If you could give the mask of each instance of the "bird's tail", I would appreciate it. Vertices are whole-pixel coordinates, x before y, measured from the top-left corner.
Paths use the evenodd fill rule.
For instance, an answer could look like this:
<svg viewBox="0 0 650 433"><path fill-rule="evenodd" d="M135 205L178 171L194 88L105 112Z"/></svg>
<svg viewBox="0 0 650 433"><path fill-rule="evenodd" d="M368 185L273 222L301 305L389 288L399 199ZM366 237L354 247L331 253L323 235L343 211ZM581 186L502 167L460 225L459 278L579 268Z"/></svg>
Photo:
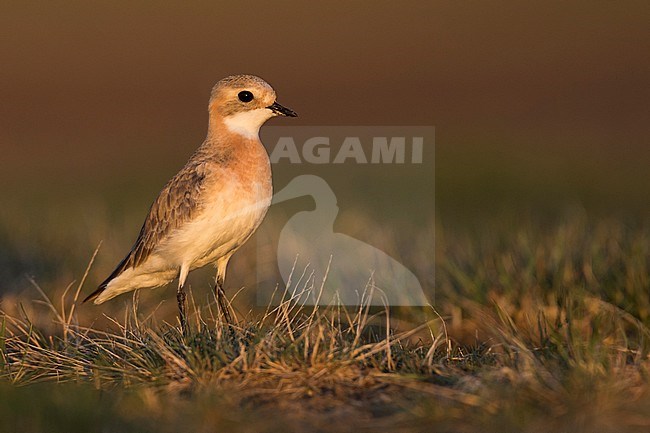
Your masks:
<svg viewBox="0 0 650 433"><path fill-rule="evenodd" d="M81 303L86 303L86 302L95 300L106 288L108 283L111 280L107 280L100 284L98 288L84 299Z"/></svg>
<svg viewBox="0 0 650 433"><path fill-rule="evenodd" d="M108 278L107 278L99 285L97 289L85 298L81 303L85 303L89 301L94 300L106 289L108 285L112 280L118 276L129 267L129 260L131 256L130 252L118 265Z"/></svg>

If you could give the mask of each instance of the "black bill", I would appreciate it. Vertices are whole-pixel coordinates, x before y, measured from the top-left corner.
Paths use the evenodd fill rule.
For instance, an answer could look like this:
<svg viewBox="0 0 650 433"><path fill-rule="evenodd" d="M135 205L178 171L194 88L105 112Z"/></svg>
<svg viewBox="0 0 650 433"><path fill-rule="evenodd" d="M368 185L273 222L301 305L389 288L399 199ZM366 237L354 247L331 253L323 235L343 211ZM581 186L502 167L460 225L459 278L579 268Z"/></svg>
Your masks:
<svg viewBox="0 0 650 433"><path fill-rule="evenodd" d="M265 108L271 109L274 113L275 113L279 115L291 117L297 117L297 113L296 113L292 110L283 106L276 102L273 103L273 104Z"/></svg>

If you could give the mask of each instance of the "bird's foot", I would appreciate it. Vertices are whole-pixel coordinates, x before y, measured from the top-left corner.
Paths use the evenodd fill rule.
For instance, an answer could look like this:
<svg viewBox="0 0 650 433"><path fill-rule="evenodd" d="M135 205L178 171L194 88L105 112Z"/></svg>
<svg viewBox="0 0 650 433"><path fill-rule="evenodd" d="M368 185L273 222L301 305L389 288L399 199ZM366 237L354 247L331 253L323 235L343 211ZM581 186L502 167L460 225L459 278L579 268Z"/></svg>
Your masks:
<svg viewBox="0 0 650 433"><path fill-rule="evenodd" d="M225 293L223 289L223 282L220 278L215 285L215 292L219 308L223 315L225 322L229 325L233 324L231 312L231 306L228 301L226 297Z"/></svg>
<svg viewBox="0 0 650 433"><path fill-rule="evenodd" d="M179 319L181 331L183 336L187 336L187 328L185 312L185 301L186 295L182 288L177 291L177 299L179 311Z"/></svg>

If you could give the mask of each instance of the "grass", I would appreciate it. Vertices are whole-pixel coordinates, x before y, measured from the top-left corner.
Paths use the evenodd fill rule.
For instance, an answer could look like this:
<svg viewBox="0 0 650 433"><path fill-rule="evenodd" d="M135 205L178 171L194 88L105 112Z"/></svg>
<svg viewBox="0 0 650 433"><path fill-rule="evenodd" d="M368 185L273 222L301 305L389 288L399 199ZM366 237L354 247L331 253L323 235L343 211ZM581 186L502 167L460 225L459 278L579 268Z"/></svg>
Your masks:
<svg viewBox="0 0 650 433"><path fill-rule="evenodd" d="M646 431L650 425L650 389L648 381L650 326L648 255L650 236L646 222L625 222L619 218L590 218L574 210L555 220L520 215L483 221L479 228L437 225L434 308L419 310L328 307L315 309L298 305L285 294L278 306L242 314L233 309L234 324L227 324L214 302L202 306L192 300L191 332L183 338L175 322L157 318L164 314L134 296L120 319L110 316L106 326L76 305L85 280L64 290L44 290L34 281L33 290L42 299L30 302L23 297L4 301L0 342L2 369L0 403L13 430L40 431L45 424L51 432L77 424L79 431L211 431L216 429L252 431L389 429L393 431ZM36 401L32 413L67 411L71 419L37 416L32 426L9 410L22 401Z"/></svg>

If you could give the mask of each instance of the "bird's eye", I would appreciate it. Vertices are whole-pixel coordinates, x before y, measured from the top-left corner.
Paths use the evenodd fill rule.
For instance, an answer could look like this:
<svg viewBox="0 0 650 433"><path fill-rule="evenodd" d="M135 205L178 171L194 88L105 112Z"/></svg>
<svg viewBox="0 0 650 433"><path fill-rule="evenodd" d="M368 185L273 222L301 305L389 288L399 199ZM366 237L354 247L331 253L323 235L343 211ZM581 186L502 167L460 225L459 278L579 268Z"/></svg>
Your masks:
<svg viewBox="0 0 650 433"><path fill-rule="evenodd" d="M239 91L238 97L240 101L247 103L253 100L254 96L253 95L250 91L241 91L240 93Z"/></svg>

